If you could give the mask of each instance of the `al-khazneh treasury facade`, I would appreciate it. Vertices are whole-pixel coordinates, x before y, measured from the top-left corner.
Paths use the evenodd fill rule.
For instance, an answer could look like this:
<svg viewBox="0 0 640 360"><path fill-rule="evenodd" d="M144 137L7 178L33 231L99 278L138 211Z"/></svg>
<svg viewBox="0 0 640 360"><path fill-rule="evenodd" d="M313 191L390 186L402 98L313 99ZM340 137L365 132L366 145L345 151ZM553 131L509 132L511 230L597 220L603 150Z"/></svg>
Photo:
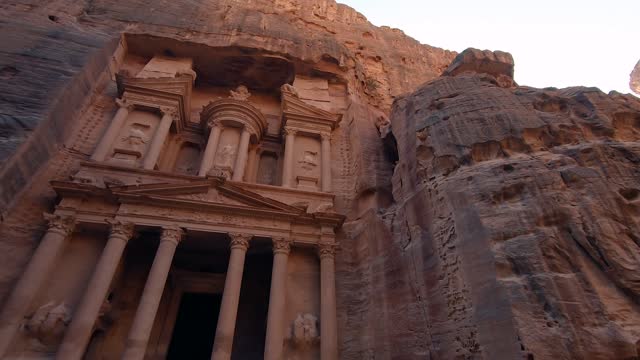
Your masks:
<svg viewBox="0 0 640 360"><path fill-rule="evenodd" d="M50 226L6 302L0 316L0 352L8 358L21 358L22 351L35 343L57 359L195 359L199 358L226 359L338 359L334 257L337 245L335 233L345 219L333 211L331 133L341 122L341 95L327 78L299 76L289 62L268 55L234 56L214 53L172 52L147 44L118 48L112 66L118 94L110 100L118 106L94 148L91 157L71 179L55 179L50 182L58 197L54 213L44 215ZM251 73L235 71L241 61L251 61ZM37 309L27 322L22 321L33 307Z"/></svg>

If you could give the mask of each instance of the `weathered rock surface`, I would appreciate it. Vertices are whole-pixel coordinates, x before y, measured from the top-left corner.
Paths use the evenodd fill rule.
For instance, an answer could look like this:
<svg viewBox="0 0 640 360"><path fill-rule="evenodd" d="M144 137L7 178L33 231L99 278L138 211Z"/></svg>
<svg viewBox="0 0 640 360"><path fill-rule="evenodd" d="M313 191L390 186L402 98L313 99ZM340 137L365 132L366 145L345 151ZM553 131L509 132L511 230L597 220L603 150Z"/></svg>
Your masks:
<svg viewBox="0 0 640 360"><path fill-rule="evenodd" d="M375 220L387 223L390 240L368 240L386 265L376 284L402 278L386 296L395 302L387 308L393 312L400 303L407 309L422 308L426 328L411 327L433 358L477 357L488 358L583 359L628 359L637 357L636 343L640 337L640 253L638 201L640 197L640 100L630 95L607 95L594 88L570 88L559 90L500 87L494 75L468 72L436 79L396 102L391 116L392 130L398 144L399 161L393 179L394 206Z"/></svg>
<svg viewBox="0 0 640 360"><path fill-rule="evenodd" d="M509 87L513 86L514 66L513 57L508 53L500 51L492 51L486 50L482 51L477 49L469 48L459 54L443 73L442 76L453 76L461 74L465 72L480 73L485 73L494 76L502 87Z"/></svg>
<svg viewBox="0 0 640 360"><path fill-rule="evenodd" d="M636 94L640 95L640 61L638 61L630 76L630 86L631 90L635 92Z"/></svg>

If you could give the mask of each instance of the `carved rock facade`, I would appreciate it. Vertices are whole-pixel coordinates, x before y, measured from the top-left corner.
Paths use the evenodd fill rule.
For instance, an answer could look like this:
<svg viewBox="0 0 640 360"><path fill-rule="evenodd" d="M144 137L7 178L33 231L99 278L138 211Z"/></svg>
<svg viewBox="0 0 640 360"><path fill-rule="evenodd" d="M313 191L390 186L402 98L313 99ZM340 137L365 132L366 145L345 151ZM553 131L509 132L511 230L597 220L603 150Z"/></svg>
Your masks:
<svg viewBox="0 0 640 360"><path fill-rule="evenodd" d="M217 1L193 5L152 0L75 2L64 0L47 7L34 0L0 6L6 40L0 46L7 59L0 67L0 87L10 116L1 142L0 205L4 212L0 229L0 350L7 358L112 359L166 358L319 359L576 358L587 359L634 358L639 337L637 203L640 192L637 173L640 108L637 98L584 88L539 90L515 84L510 54L470 49L460 54L422 45L395 29L374 27L354 10L329 0Z"/></svg>

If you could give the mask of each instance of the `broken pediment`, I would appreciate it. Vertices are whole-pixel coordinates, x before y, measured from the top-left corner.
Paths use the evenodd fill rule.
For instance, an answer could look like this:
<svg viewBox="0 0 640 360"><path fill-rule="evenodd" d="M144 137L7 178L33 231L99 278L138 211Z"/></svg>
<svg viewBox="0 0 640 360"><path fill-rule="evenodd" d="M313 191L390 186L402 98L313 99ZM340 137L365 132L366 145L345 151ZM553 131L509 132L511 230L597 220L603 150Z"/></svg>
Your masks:
<svg viewBox="0 0 640 360"><path fill-rule="evenodd" d="M294 91L282 91L282 100L281 105L283 117L283 126L288 126L298 128L304 128L310 126L320 127L324 131L330 131L334 129L342 119L341 115L332 113L309 104L298 98Z"/></svg>
<svg viewBox="0 0 640 360"><path fill-rule="evenodd" d="M196 128L198 125L190 123L191 105L190 101L195 74L186 73L184 74L177 74L176 77L150 78L142 78L132 77L122 74L116 75L119 96L139 106L153 108L163 106L173 108L177 110L176 125L179 133L184 128L192 127Z"/></svg>

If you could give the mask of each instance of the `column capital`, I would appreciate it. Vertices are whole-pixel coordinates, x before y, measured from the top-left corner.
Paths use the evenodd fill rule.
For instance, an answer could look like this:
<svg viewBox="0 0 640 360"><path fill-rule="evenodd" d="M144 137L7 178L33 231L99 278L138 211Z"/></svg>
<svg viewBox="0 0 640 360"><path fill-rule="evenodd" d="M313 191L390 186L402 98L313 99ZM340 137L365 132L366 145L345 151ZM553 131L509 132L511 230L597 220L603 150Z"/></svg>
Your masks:
<svg viewBox="0 0 640 360"><path fill-rule="evenodd" d="M321 259L324 258L334 258L338 247L338 245L334 243L319 243L318 246L318 254Z"/></svg>
<svg viewBox="0 0 640 360"><path fill-rule="evenodd" d="M62 215L53 214L47 213L43 213L43 217L48 223L48 231L55 232L61 235L65 236L69 236L73 231L75 227L76 221L74 216Z"/></svg>
<svg viewBox="0 0 640 360"><path fill-rule="evenodd" d="M125 109L129 111L132 111L134 107L134 104L127 100L123 98L116 98L115 101L119 108L121 108Z"/></svg>
<svg viewBox="0 0 640 360"><path fill-rule="evenodd" d="M177 112L176 108L163 106L164 107L160 107L159 110L162 116L170 115L173 119L176 116Z"/></svg>
<svg viewBox="0 0 640 360"><path fill-rule="evenodd" d="M110 225L110 237L114 237L119 238L127 242L133 236L135 224L130 222L112 219L107 219L107 221Z"/></svg>
<svg viewBox="0 0 640 360"><path fill-rule="evenodd" d="M183 238L185 233L183 229L179 227L175 226L169 226L167 227L163 227L160 241L167 241L175 244L176 246Z"/></svg>
<svg viewBox="0 0 640 360"><path fill-rule="evenodd" d="M272 237L273 249L274 255L280 253L287 254L287 256L290 252L293 241L290 239L282 237L274 237L273 239Z"/></svg>
<svg viewBox="0 0 640 360"><path fill-rule="evenodd" d="M291 135L295 136L296 135L297 135L298 130L287 127L286 126L283 130L284 134L288 136Z"/></svg>
<svg viewBox="0 0 640 360"><path fill-rule="evenodd" d="M249 248L249 243L253 236L249 234L241 233L229 233L230 241L230 248L233 249L241 249L245 251Z"/></svg>
<svg viewBox="0 0 640 360"><path fill-rule="evenodd" d="M330 141L331 139L331 133L329 132L322 132L321 131L320 136L323 141Z"/></svg>

